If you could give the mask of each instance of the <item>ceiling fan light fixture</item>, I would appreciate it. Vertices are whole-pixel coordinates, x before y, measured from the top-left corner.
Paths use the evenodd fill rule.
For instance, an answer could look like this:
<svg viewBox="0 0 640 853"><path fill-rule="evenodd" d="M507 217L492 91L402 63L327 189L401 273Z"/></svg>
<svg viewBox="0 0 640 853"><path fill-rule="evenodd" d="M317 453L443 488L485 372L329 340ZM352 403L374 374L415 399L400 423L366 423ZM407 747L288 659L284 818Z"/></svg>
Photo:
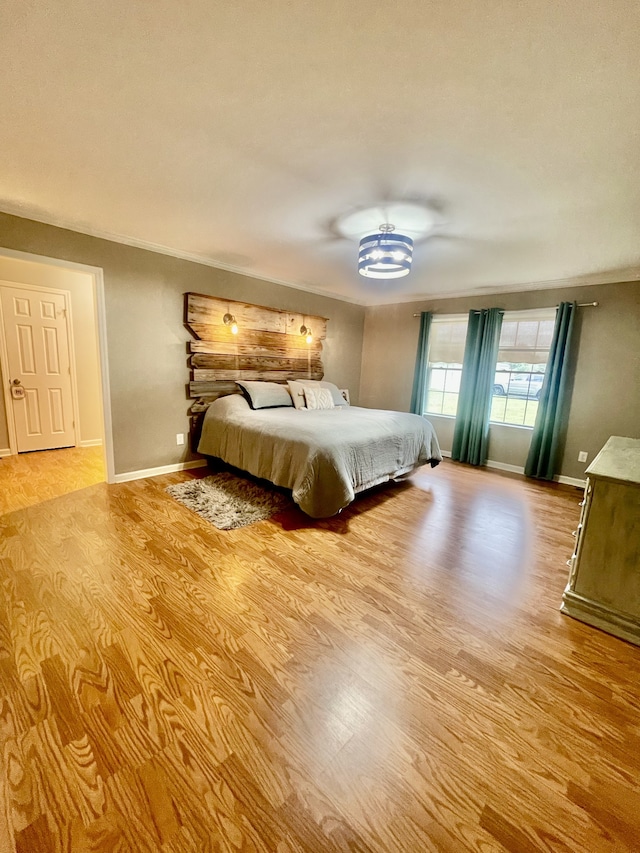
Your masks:
<svg viewBox="0 0 640 853"><path fill-rule="evenodd" d="M413 253L413 240L409 237L395 232L395 226L388 224L382 224L378 233L368 235L362 238L359 243L358 270L359 274L365 277L383 279L399 278L408 275L411 269Z"/></svg>

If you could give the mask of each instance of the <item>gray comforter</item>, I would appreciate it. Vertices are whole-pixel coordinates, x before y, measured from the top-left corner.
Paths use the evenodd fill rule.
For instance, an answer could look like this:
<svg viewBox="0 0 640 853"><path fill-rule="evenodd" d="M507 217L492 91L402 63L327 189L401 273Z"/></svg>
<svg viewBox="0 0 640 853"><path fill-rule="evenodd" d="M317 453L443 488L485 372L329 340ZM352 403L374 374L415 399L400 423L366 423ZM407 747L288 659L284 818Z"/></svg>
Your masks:
<svg viewBox="0 0 640 853"><path fill-rule="evenodd" d="M351 502L356 493L393 478L400 477L428 462L435 466L442 458L433 427L422 417L412 414L347 406L318 411L283 408L252 410L241 395L232 395L218 399L210 405L205 416L198 452L218 458L233 466L292 490L293 499L305 513L316 518L334 515Z"/></svg>

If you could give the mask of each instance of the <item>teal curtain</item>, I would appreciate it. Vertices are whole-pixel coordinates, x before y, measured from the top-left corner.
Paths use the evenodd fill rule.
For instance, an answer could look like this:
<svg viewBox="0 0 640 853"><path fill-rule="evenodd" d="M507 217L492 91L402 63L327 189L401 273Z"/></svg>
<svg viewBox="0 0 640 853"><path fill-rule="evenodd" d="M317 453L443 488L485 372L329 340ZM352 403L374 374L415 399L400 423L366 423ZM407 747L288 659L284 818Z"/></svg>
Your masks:
<svg viewBox="0 0 640 853"><path fill-rule="evenodd" d="M431 312L422 312L420 316L420 328L416 358L410 412L422 415L425 410L427 390L428 356L428 351L429 333L432 317Z"/></svg>
<svg viewBox="0 0 640 853"><path fill-rule="evenodd" d="M547 480L552 480L556 470L561 433L564 425L561 417L568 374L567 366L576 309L576 302L563 302L557 308L555 327L544 379L530 447L525 467L526 476Z"/></svg>
<svg viewBox="0 0 640 853"><path fill-rule="evenodd" d="M489 422L493 389L503 312L497 308L470 311L469 316L460 389L451 457L456 460L479 466L486 462L488 448Z"/></svg>

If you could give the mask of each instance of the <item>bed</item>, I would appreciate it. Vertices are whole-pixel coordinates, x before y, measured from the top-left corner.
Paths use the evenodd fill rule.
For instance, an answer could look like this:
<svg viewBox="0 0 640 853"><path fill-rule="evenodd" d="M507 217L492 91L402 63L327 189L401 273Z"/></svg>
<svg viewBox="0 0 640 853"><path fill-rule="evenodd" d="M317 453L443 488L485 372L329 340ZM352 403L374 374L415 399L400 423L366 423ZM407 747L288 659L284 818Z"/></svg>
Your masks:
<svg viewBox="0 0 640 853"><path fill-rule="evenodd" d="M388 480L402 478L426 463L436 466L442 459L435 433L430 423L420 416L401 412L369 409L345 405L319 410L299 409L292 406L252 409L245 397L233 394L216 399L207 409L198 446L198 453L220 459L230 465L292 491L293 500L311 517L322 518L334 515L352 502L356 494Z"/></svg>

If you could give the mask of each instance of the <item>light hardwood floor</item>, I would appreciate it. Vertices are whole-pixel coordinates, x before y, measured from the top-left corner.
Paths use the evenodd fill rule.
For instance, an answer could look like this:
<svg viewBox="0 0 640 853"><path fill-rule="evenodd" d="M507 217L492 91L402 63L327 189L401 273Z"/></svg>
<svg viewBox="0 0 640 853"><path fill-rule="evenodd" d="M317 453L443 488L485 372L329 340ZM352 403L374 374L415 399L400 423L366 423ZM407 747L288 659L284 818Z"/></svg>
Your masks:
<svg viewBox="0 0 640 853"><path fill-rule="evenodd" d="M30 506L106 480L106 476L102 446L95 447L77 447L17 454L0 459L0 515Z"/></svg>
<svg viewBox="0 0 640 853"><path fill-rule="evenodd" d="M0 850L36 853L55 851L271 851L277 853L437 852L638 851L640 834L640 649L563 616L558 611L579 512L577 490L531 483L449 463L417 473L410 485L393 485L368 494L336 518L314 523L295 509L249 528L220 532L166 495L163 487L191 476L185 473L113 486L102 483L0 517L0 735L2 742Z"/></svg>

